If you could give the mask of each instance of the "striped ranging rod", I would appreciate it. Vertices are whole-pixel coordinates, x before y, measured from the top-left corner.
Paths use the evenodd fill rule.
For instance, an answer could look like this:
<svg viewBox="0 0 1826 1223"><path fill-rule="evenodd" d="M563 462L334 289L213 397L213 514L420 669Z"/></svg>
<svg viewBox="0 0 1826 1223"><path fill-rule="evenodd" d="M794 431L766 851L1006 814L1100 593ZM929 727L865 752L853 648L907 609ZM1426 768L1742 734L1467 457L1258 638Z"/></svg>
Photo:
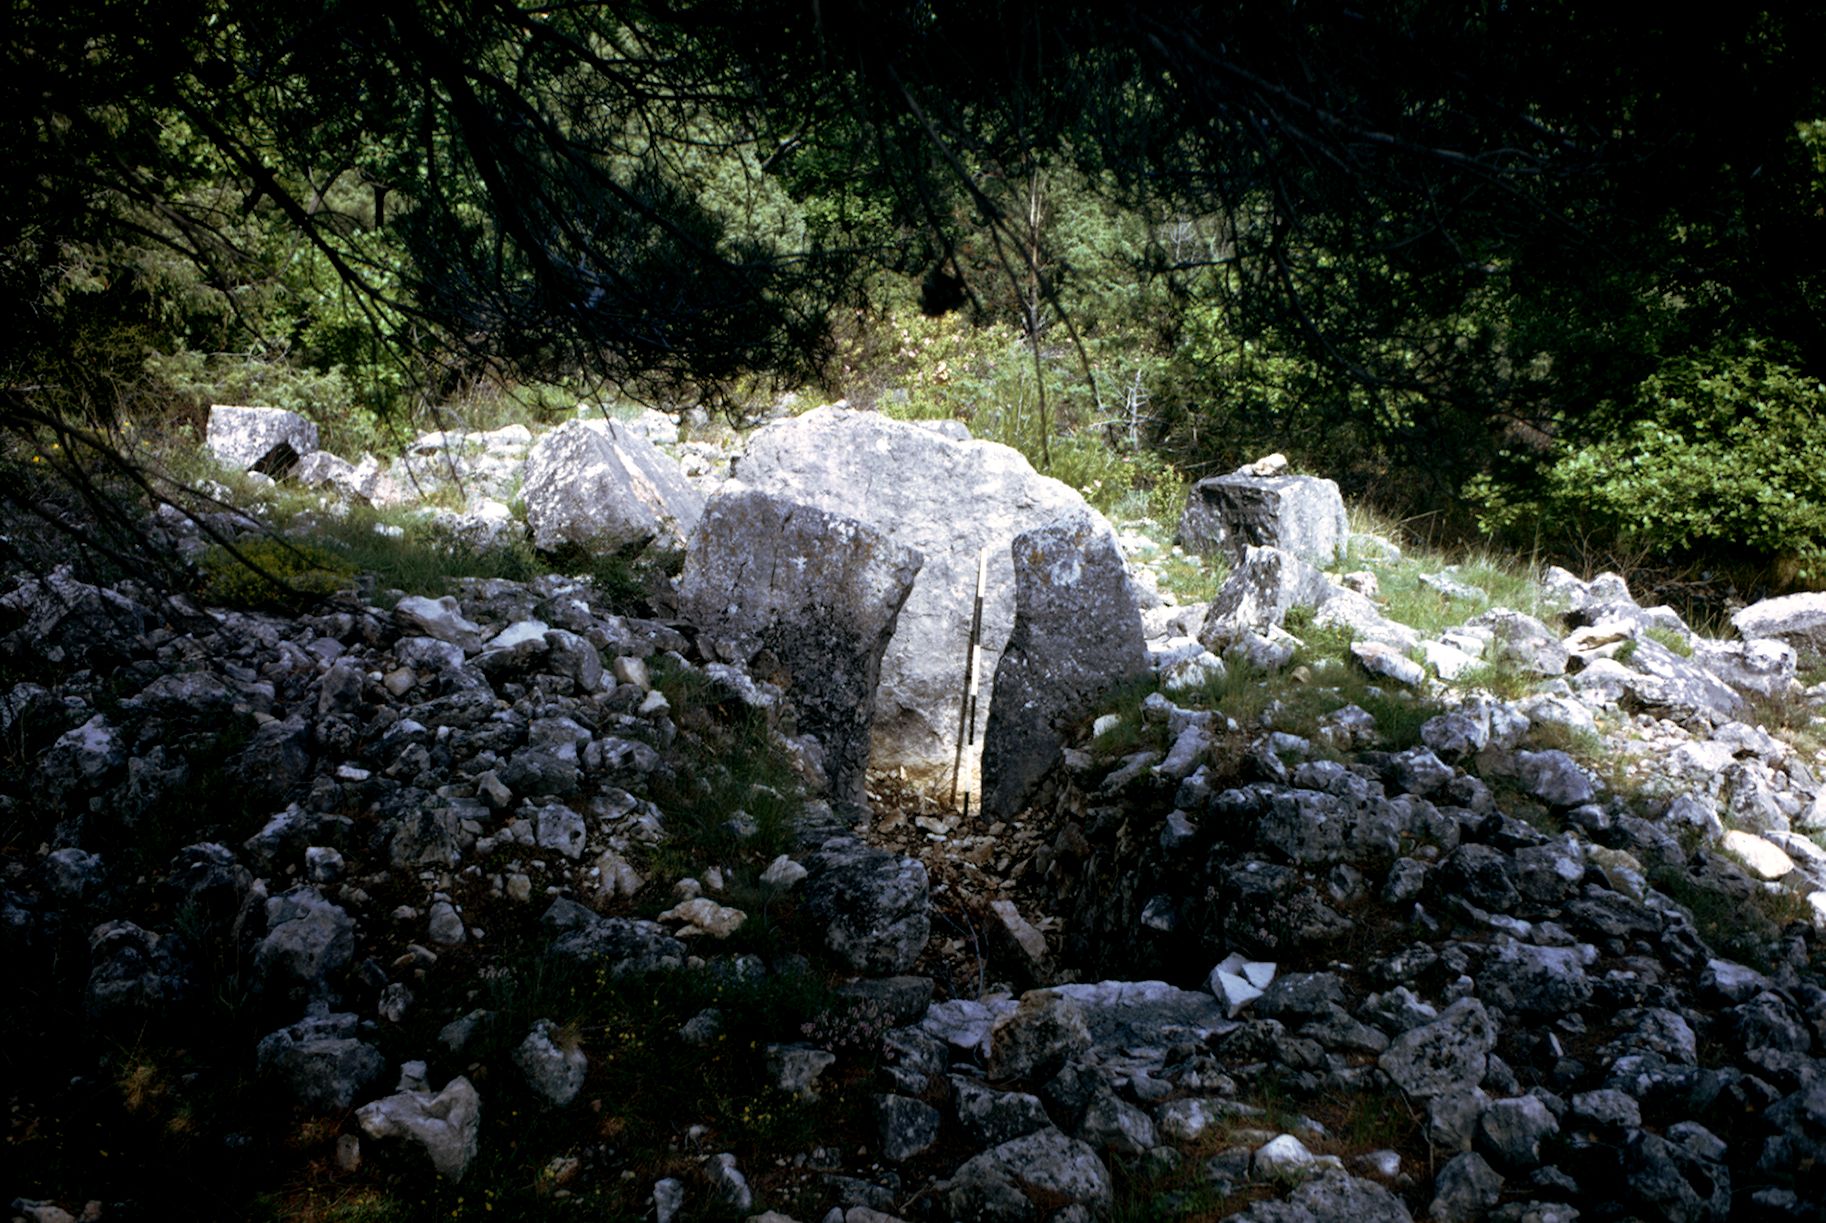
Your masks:
<svg viewBox="0 0 1826 1223"><path fill-rule="evenodd" d="M976 719L981 675L981 633L986 584L987 564L990 548L986 546L979 552L973 611L965 663L964 685L960 701L959 725L950 800L950 805L955 807L960 783L962 762L966 745L975 746L974 728ZM969 816L970 793L967 787L964 793L963 816Z"/></svg>

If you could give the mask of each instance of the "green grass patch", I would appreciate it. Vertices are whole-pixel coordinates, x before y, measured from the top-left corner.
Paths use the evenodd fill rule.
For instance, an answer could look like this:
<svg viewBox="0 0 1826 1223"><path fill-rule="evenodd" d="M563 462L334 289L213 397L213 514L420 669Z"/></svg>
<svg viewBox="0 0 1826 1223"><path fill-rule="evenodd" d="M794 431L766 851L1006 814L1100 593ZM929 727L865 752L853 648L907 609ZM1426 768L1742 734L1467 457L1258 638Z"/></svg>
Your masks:
<svg viewBox="0 0 1826 1223"><path fill-rule="evenodd" d="M321 519L312 528L312 541L334 555L352 571L374 575L377 586L419 595L438 596L447 593L451 581L462 578L498 578L523 581L550 570L524 542L514 542L484 547L458 537L425 515L354 508L342 517Z"/></svg>
<svg viewBox="0 0 1826 1223"><path fill-rule="evenodd" d="M1364 709L1375 721L1381 745L1391 751L1418 744L1423 723L1443 711L1438 702L1415 694L1391 681L1379 680L1333 654L1313 652L1303 664L1297 652L1295 664L1279 671L1264 671L1232 660L1223 677L1198 688L1174 694L1175 701L1187 707L1210 709L1234 720L1248 732L1271 725L1273 729L1313 739L1327 715L1352 704ZM1309 678L1300 680L1301 667Z"/></svg>
<svg viewBox="0 0 1826 1223"><path fill-rule="evenodd" d="M1358 507L1351 514L1354 533L1400 541L1401 557L1392 560L1373 544L1354 540L1341 567L1367 570L1376 575L1385 615L1432 637L1492 607L1505 607L1549 619L1564 609L1540 586L1535 565L1487 549L1469 548L1442 550L1405 538L1401 527ZM1482 592L1483 600L1451 597L1421 581L1423 575L1443 574L1456 583Z"/></svg>
<svg viewBox="0 0 1826 1223"><path fill-rule="evenodd" d="M245 537L230 547L219 544L213 545L199 557L200 593L209 602L222 606L286 611L304 609L352 585L357 566L322 545L270 537Z"/></svg>
<svg viewBox="0 0 1826 1223"><path fill-rule="evenodd" d="M1528 673L1504 659L1487 659L1463 674L1453 684L1464 691L1480 690L1508 701L1518 700L1531 694L1539 684L1539 677Z"/></svg>
<svg viewBox="0 0 1826 1223"><path fill-rule="evenodd" d="M719 694L716 684L700 670L661 660L654 664L654 683L672 705L672 717L681 730L669 776L656 784L652 797L664 812L669 838L654 850L661 869L694 870L707 861L743 861L764 865L788 847L795 822L804 809L801 779L772 739L765 716ZM745 818L749 831L743 836L731 826Z"/></svg>
<svg viewBox="0 0 1826 1223"><path fill-rule="evenodd" d="M1145 721L1142 714L1142 705L1148 697L1158 691L1158 680L1151 674L1125 686L1105 700L1100 707L1102 714L1114 714L1120 719L1114 727L1096 736L1092 743L1092 750L1098 755L1107 759L1115 759L1145 750L1164 751L1169 747L1165 723Z"/></svg>
<svg viewBox="0 0 1826 1223"><path fill-rule="evenodd" d="M1826 716L1803 695L1800 684L1777 695L1746 694L1743 718L1787 742L1806 757L1813 757L1826 750Z"/></svg>
<svg viewBox="0 0 1826 1223"><path fill-rule="evenodd" d="M1128 539L1125 543L1132 561L1144 565L1155 575L1160 589L1182 604L1210 602L1229 575L1230 567L1222 556L1203 556L1186 552L1173 543L1173 519L1162 522L1151 517L1128 514L1117 518ZM1130 507L1140 514L1146 514L1148 507Z"/></svg>

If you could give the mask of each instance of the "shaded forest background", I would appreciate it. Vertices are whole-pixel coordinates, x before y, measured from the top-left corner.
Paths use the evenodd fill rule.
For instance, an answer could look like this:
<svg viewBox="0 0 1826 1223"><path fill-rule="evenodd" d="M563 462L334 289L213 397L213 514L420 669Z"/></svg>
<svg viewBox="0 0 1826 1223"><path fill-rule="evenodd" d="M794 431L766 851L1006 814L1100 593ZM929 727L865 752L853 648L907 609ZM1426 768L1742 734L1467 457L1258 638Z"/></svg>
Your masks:
<svg viewBox="0 0 1826 1223"><path fill-rule="evenodd" d="M0 157L13 183L0 198L0 494L22 507L36 497L30 462L77 467L190 421L210 402L254 402L306 410L350 458L513 396L518 413L568 413L581 396L714 406L738 418L797 388L917 414L960 416L1111 506L1136 496L1169 507L1182 483L1277 449L1433 535L1483 534L1588 566L1621 564L1698 584L1783 588L1826 580L1826 10L1804 3L1651 14L1579 3L1113 5L1087 9L1017 2L414 3L402 0L253 7L212 0L10 4L0 48Z"/></svg>

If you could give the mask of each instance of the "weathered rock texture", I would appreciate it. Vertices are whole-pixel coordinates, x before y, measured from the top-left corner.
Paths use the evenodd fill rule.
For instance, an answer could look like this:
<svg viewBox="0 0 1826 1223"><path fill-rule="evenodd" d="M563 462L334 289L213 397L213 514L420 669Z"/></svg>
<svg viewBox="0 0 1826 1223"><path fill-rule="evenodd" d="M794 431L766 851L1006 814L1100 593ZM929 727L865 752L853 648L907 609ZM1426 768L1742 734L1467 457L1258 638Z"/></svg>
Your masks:
<svg viewBox="0 0 1826 1223"><path fill-rule="evenodd" d="M1348 539L1348 523L1338 486L1332 480L1305 476L1255 476L1240 472L1203 479L1190 489L1176 537L1181 546L1192 552L1223 555L1234 562L1241 559L1249 546L1270 546L1283 549L1313 564L1328 565L1336 560Z"/></svg>
<svg viewBox="0 0 1826 1223"><path fill-rule="evenodd" d="M883 656L922 563L921 555L857 520L737 486L712 498L689 543L679 593L681 612L700 629L700 646L727 662L738 663L789 691L799 711L801 729L817 736L824 748L834 805L849 810L863 807L874 697Z"/></svg>
<svg viewBox="0 0 1826 1223"><path fill-rule="evenodd" d="M830 406L758 431L735 471L750 486L856 518L923 554L925 564L902 611L882 665L874 725L874 768L904 768L914 782L933 785L950 782L979 552L991 548L982 635L984 676L993 675L1014 623L1012 568L1006 546L1015 535L1087 506L1079 494L1062 483L1037 474L1019 453L1001 444L959 439L939 430ZM979 703L979 721L986 721L990 702Z"/></svg>
<svg viewBox="0 0 1826 1223"><path fill-rule="evenodd" d="M670 550L681 549L702 513L704 500L672 460L657 450L644 436L613 421L570 421L541 438L527 459L521 494L535 546L548 551L569 544L607 551L634 550L651 545Z"/></svg>
<svg viewBox="0 0 1826 1223"><path fill-rule="evenodd" d="M278 408L223 405L212 405L206 428L206 445L212 455L226 466L241 469L258 467L282 447L289 447L291 455L284 465L288 467L319 448L318 427L296 413Z"/></svg>
<svg viewBox="0 0 1826 1223"><path fill-rule="evenodd" d="M996 819L1016 813L1057 762L1071 726L1096 712L1099 703L1120 687L1150 673L1140 617L1121 555L1108 531L1089 514L1074 514L1016 537L1012 546L1016 607L1014 627L996 670L984 748L984 813Z"/></svg>

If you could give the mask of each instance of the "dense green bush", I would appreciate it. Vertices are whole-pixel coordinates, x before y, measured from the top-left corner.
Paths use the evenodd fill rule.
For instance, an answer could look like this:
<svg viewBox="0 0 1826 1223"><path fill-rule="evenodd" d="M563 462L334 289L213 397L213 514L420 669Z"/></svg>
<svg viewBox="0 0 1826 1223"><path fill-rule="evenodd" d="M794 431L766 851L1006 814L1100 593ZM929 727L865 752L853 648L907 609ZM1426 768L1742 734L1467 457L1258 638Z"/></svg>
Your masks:
<svg viewBox="0 0 1826 1223"><path fill-rule="evenodd" d="M289 610L316 602L352 584L353 568L326 548L310 543L292 543L273 537L257 537L240 540L233 553L221 545L212 545L201 557L202 592L208 601L226 606Z"/></svg>
<svg viewBox="0 0 1826 1223"><path fill-rule="evenodd" d="M1826 386L1754 344L1671 360L1639 385L1631 403L1620 412L1603 413L1586 427L1587 443L1567 448L1546 470L1538 492L1488 479L1473 482L1470 492L1484 505L1483 524L1492 530L1540 528L1545 536L1580 533L1632 542L1655 552L1723 558L1748 550L1773 567L1779 580L1819 584L1826 570Z"/></svg>

